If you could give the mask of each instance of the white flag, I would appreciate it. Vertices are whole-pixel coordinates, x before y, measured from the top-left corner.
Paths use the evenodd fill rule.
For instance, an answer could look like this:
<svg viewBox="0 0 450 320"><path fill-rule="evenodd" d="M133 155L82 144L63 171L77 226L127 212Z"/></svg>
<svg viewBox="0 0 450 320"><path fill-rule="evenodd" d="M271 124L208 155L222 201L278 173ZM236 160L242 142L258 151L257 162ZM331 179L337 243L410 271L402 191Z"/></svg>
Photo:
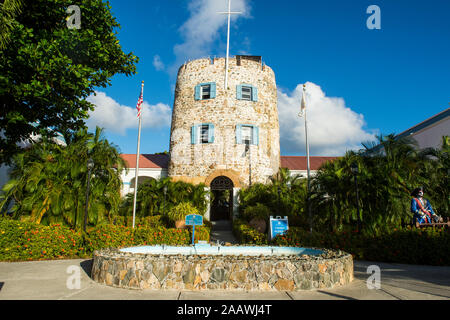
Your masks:
<svg viewBox="0 0 450 320"><path fill-rule="evenodd" d="M303 117L304 113L305 113L306 105L306 96L305 85L303 85L303 91L300 110L299 116L302 117Z"/></svg>

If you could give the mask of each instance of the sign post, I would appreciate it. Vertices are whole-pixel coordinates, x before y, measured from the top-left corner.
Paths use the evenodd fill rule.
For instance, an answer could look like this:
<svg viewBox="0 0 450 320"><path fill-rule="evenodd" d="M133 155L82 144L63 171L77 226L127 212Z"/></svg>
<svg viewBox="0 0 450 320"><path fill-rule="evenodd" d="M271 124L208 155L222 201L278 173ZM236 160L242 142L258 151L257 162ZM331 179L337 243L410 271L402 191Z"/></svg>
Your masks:
<svg viewBox="0 0 450 320"><path fill-rule="evenodd" d="M283 219L279 216L276 217L270 216L270 230L269 228L270 236L270 240L271 240L276 237L275 236L284 234L289 229L288 222L288 218L286 215Z"/></svg>
<svg viewBox="0 0 450 320"><path fill-rule="evenodd" d="M189 225L193 226L192 243L192 245L195 245L195 227L196 225L200 226L203 225L203 216L199 215L191 214L193 215L187 215L185 218L185 225Z"/></svg>

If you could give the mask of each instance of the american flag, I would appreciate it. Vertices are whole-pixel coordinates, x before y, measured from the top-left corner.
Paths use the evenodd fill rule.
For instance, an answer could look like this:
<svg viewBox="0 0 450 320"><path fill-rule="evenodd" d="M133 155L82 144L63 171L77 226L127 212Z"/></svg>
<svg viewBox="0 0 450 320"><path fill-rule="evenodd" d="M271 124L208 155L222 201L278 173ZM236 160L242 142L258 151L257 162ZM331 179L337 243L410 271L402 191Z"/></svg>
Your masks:
<svg viewBox="0 0 450 320"><path fill-rule="evenodd" d="M138 100L136 108L137 108L138 112L138 113L137 117L140 118L141 116L142 107L143 99L143 83L142 85L141 92Z"/></svg>

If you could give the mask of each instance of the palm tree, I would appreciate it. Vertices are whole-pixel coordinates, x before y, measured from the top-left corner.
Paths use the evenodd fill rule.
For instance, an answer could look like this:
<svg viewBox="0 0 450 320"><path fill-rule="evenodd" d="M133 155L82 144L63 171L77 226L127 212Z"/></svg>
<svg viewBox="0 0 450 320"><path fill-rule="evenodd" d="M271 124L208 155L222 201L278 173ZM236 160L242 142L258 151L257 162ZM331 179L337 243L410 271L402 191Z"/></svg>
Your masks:
<svg viewBox="0 0 450 320"><path fill-rule="evenodd" d="M117 149L102 137L102 130L97 128L95 134L90 134L85 129L75 133L66 139L67 146L61 146L46 138L35 144L29 149L15 157L13 169L11 173L13 180L6 184L0 204L0 208L4 207L12 198L15 202L13 209L15 218L23 217L37 223L49 224L55 222L64 223L75 228L80 228L83 224L83 217L86 206L85 201L87 174L87 159L92 158L94 162L94 168L92 172L88 221L91 225L111 221L117 213L120 201L121 173L125 165Z"/></svg>
<svg viewBox="0 0 450 320"><path fill-rule="evenodd" d="M400 225L402 221L409 219L409 193L413 186L423 179L419 171L423 166L423 161L418 155L414 143L411 139L397 139L393 134L383 137L378 137L379 148L363 144L367 150L363 152L349 152L342 158L326 164L318 171L313 184L313 195L315 208L323 224L329 224L333 230L339 230L348 224L352 225L357 220L356 199L353 178L350 168L352 163L357 163L359 168L358 179L358 189L360 190L359 205L361 209L361 219L365 229L376 232L386 228Z"/></svg>
<svg viewBox="0 0 450 320"><path fill-rule="evenodd" d="M0 30L0 50L6 48L7 44L9 43L11 31L14 29L15 22L15 18L22 12L23 2L22 0L4 0L0 5L0 24L2 27Z"/></svg>
<svg viewBox="0 0 450 320"><path fill-rule="evenodd" d="M449 191L448 193L450 182L449 183L450 169L450 141L449 136L443 136L442 141L441 148L428 148L420 152L419 156L424 160L420 169L421 174L420 175L423 179L421 185L425 187L426 196L433 204L433 206L439 215L449 216L450 196Z"/></svg>

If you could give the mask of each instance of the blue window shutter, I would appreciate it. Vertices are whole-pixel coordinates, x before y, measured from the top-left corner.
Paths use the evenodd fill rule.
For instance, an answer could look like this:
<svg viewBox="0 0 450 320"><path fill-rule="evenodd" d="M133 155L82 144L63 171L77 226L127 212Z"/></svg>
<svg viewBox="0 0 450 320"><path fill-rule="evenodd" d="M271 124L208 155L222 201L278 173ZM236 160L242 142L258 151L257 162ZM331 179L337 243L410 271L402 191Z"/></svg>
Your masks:
<svg viewBox="0 0 450 320"><path fill-rule="evenodd" d="M253 86L252 87L252 101L256 101L254 102L258 101L258 91L257 87Z"/></svg>
<svg viewBox="0 0 450 320"><path fill-rule="evenodd" d="M199 85L198 84L195 88L195 100L200 100L200 90L201 86Z"/></svg>
<svg viewBox="0 0 450 320"><path fill-rule="evenodd" d="M241 138L241 129L242 125L237 125L236 128L236 144L240 144L242 143Z"/></svg>
<svg viewBox="0 0 450 320"><path fill-rule="evenodd" d="M191 127L191 144L196 144L197 140L197 125L196 127L195 125Z"/></svg>
<svg viewBox="0 0 450 320"><path fill-rule="evenodd" d="M242 98L242 85L237 85L236 88L236 98L239 100L243 99Z"/></svg>
<svg viewBox="0 0 450 320"><path fill-rule="evenodd" d="M210 143L214 143L214 125L212 124L208 124L209 128L208 126L208 142Z"/></svg>
<svg viewBox="0 0 450 320"><path fill-rule="evenodd" d="M210 98L212 99L216 98L216 84L215 82L211 82L210 85Z"/></svg>
<svg viewBox="0 0 450 320"><path fill-rule="evenodd" d="M255 126L253 126L253 139L252 144L255 145L259 145L259 127Z"/></svg>

